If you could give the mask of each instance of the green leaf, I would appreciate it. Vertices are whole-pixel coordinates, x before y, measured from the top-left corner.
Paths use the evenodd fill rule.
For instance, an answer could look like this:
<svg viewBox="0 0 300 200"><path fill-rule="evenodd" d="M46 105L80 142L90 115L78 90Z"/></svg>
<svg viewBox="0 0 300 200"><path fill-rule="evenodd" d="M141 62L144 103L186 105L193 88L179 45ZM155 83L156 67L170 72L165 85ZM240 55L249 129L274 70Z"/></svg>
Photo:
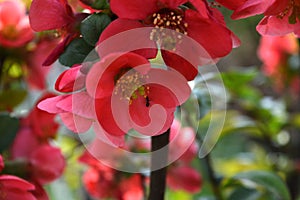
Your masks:
<svg viewBox="0 0 300 200"><path fill-rule="evenodd" d="M242 187L239 187L235 189L230 195L228 199L233 200L258 200L261 195L261 193L259 191Z"/></svg>
<svg viewBox="0 0 300 200"><path fill-rule="evenodd" d="M81 33L83 37L84 40L90 45L94 46L98 40L100 35L103 31L109 24L111 21L110 17L106 14L102 13L96 13L98 14L93 14L88 17L84 20L82 21L81 26Z"/></svg>
<svg viewBox="0 0 300 200"><path fill-rule="evenodd" d="M67 66L71 67L72 66L75 64L80 64L84 62L82 61L92 61L97 59L98 57L97 53L95 52L94 47L90 45L82 38L76 38L69 44L65 51L59 58L59 62L64 65Z"/></svg>
<svg viewBox="0 0 300 200"><path fill-rule="evenodd" d="M13 141L16 135L19 128L19 121L17 118L13 118L11 117L7 114L0 114L0 131L1 129L0 136L0 152L2 152L8 148L9 148Z"/></svg>
<svg viewBox="0 0 300 200"><path fill-rule="evenodd" d="M264 196L269 196L268 199L279 200L289 200L291 199L287 186L279 176L271 172L265 171L247 171L249 172L244 172L240 173L233 177L233 179L239 180L241 184L245 187L249 189L263 190L265 191Z"/></svg>

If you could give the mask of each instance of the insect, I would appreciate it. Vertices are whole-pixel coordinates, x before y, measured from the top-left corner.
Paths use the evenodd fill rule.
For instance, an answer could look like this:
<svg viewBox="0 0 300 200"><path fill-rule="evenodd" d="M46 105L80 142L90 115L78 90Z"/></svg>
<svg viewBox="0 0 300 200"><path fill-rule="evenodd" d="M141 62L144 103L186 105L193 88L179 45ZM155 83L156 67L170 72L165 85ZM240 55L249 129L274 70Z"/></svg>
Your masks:
<svg viewBox="0 0 300 200"><path fill-rule="evenodd" d="M146 107L149 107L150 105L150 101L148 95L146 98Z"/></svg>

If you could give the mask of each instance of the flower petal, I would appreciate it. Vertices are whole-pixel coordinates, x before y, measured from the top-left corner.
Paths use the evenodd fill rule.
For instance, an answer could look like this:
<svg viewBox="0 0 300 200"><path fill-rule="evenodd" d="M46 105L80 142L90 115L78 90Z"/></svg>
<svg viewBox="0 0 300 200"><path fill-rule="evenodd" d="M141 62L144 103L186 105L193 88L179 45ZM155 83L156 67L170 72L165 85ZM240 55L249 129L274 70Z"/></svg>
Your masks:
<svg viewBox="0 0 300 200"><path fill-rule="evenodd" d="M211 57L214 58L222 57L230 53L232 49L233 43L232 45L231 31L226 28L223 23L221 23L218 21L209 19L209 20L201 18L201 17L196 11L190 10L185 11L186 22L188 23L187 31L189 36L194 39L200 44L202 45L204 49L208 52Z"/></svg>
<svg viewBox="0 0 300 200"><path fill-rule="evenodd" d="M270 2L259 0L248 0L241 6L236 9L232 15L231 18L237 20L235 19L240 19L245 18L256 15L264 13L269 6L270 4Z"/></svg>
<svg viewBox="0 0 300 200"><path fill-rule="evenodd" d="M143 74L150 68L149 61L145 58L134 53L114 53L107 56L97 63L92 67L87 75L86 82L87 93L88 92L90 96L97 98L101 98L106 97L111 95L113 91L115 86L116 78L121 78L123 74L127 72L126 70L130 70L130 68L134 68Z"/></svg>
<svg viewBox="0 0 300 200"><path fill-rule="evenodd" d="M152 29L148 28L144 28L143 29L144 25L138 21L132 20L122 19L118 18L111 23L109 25L102 33L97 44L98 55L99 54L101 58L111 53L120 52L126 52L131 51L136 53L146 58L154 58L157 54L157 49L156 45L154 41L150 40L150 34ZM126 38L126 40L123 39Z"/></svg>
<svg viewBox="0 0 300 200"><path fill-rule="evenodd" d="M117 116L113 115L111 104L111 97L106 97L108 98L96 99L95 102L95 106L97 113L97 118L99 123L107 133L112 135L115 136L121 136L126 134L131 127L129 125L129 119L120 120L119 116ZM120 127L119 122L123 123L122 124L122 130ZM121 117L125 113L120 113L122 114ZM119 111L121 112L125 109L121 110ZM118 117L117 119L115 118Z"/></svg>
<svg viewBox="0 0 300 200"><path fill-rule="evenodd" d="M85 76L80 72L81 66L81 65L77 66L74 66L71 68L63 72L57 79L55 85L55 89L60 92L71 92L76 91L82 89L85 85Z"/></svg>
<svg viewBox="0 0 300 200"><path fill-rule="evenodd" d="M59 114L65 126L72 131L76 133L83 133L87 131L88 131L91 126L93 122L92 120L76 115L75 114L66 112L67 113L61 113Z"/></svg>
<svg viewBox="0 0 300 200"><path fill-rule="evenodd" d="M96 117L95 113L94 102L92 98L86 93L88 92L78 92L80 93L75 93L71 95L69 95L57 102L56 106L60 109L65 110L63 111L73 113L76 115L89 119L95 119Z"/></svg>
<svg viewBox="0 0 300 200"><path fill-rule="evenodd" d="M156 11L158 10L157 3L157 1L153 0L142 0L144 1L136 0L129 0L131 1L123 0L111 0L110 3L111 9L118 17L126 19L142 20L146 18L147 16L152 14Z"/></svg>
<svg viewBox="0 0 300 200"><path fill-rule="evenodd" d="M30 7L29 16L31 26L33 30L38 32L41 31L57 29L61 28L68 25L74 21L74 15L70 6L68 5L66 0L33 0Z"/></svg>
<svg viewBox="0 0 300 200"><path fill-rule="evenodd" d="M45 99L38 103L37 107L42 110L51 113L55 114L60 113L65 111L61 109L56 106L57 103L68 96L70 95L60 95L62 96L58 96Z"/></svg>
<svg viewBox="0 0 300 200"><path fill-rule="evenodd" d="M285 35L294 31L295 27L295 25L293 24L289 24L287 16L282 19L277 18L279 17L273 16L267 16L263 18L257 26L256 28L258 32L262 35L266 35L275 36Z"/></svg>
<svg viewBox="0 0 300 200"><path fill-rule="evenodd" d="M189 1L187 0L159 0L159 4L160 2L164 7L174 9L178 8L179 6L184 4L185 3Z"/></svg>
<svg viewBox="0 0 300 200"><path fill-rule="evenodd" d="M196 193L200 191L202 184L202 179L198 171L190 167L186 166L182 166L178 167L175 167L171 168L168 174L167 178L167 182L169 187L174 190L178 190L182 189L190 193Z"/></svg>
<svg viewBox="0 0 300 200"><path fill-rule="evenodd" d="M177 54L173 53L170 51L166 51L162 50L162 56L166 65L182 74L188 81L192 80L197 76L198 72L198 66L194 66L184 58L180 56Z"/></svg>

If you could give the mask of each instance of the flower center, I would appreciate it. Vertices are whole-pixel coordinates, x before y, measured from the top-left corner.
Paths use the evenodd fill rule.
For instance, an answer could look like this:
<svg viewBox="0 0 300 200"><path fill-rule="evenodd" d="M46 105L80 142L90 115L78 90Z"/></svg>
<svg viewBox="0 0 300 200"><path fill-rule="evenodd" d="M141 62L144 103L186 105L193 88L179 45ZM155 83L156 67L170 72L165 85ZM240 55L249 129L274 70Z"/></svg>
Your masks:
<svg viewBox="0 0 300 200"><path fill-rule="evenodd" d="M290 0L290 1L287 7L281 12L276 16L281 19L290 13L289 17L288 19L290 24L295 24L297 22L297 18L299 21L300 17L300 1L298 0Z"/></svg>
<svg viewBox="0 0 300 200"><path fill-rule="evenodd" d="M175 50L175 48L176 44L180 43L182 38L182 34L187 35L187 31L188 23L186 23L184 19L184 15L183 11L179 9L175 9L163 8L149 17L148 25L152 25L156 28L152 30L152 31L150 35L150 39L157 42L166 49ZM170 32L165 31L165 29L170 29L175 31Z"/></svg>
<svg viewBox="0 0 300 200"><path fill-rule="evenodd" d="M136 71L132 69L124 73L125 69L120 71L120 75L115 76L119 78L115 81L115 90L114 94L116 95L120 95L120 99L128 99L131 105L132 101L138 98L138 96L142 96L146 99L149 92L149 87L145 86L144 87L145 81L144 81L147 77L147 75L143 75Z"/></svg>
<svg viewBox="0 0 300 200"><path fill-rule="evenodd" d="M4 27L4 29L2 29L1 34L4 38L11 40L17 39L19 35L17 30L15 26L10 26L12 25Z"/></svg>
<svg viewBox="0 0 300 200"><path fill-rule="evenodd" d="M167 8L163 8L165 9L162 9L152 15L152 22L155 28L168 28L174 30L179 33L187 34L186 27L187 29L188 25L185 21L184 23L184 16L182 11L178 9L176 10L172 10Z"/></svg>

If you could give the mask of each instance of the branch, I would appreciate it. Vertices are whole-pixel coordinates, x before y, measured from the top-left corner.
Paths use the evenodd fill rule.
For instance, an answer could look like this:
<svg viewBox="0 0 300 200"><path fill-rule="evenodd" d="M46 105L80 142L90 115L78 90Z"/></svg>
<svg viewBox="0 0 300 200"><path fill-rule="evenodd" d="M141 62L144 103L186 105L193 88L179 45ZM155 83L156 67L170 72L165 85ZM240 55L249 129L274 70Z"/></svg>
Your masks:
<svg viewBox="0 0 300 200"><path fill-rule="evenodd" d="M151 153L152 151L151 164L150 185L150 192L148 200L163 200L164 198L166 186L167 163L168 159L168 149L167 144L168 146L169 142L170 129L169 129L164 133L162 134L157 136L153 136L151 139ZM165 149L164 151L160 151L159 154L155 151L160 149L164 147ZM159 168L159 169L154 171L151 169L156 169Z"/></svg>

